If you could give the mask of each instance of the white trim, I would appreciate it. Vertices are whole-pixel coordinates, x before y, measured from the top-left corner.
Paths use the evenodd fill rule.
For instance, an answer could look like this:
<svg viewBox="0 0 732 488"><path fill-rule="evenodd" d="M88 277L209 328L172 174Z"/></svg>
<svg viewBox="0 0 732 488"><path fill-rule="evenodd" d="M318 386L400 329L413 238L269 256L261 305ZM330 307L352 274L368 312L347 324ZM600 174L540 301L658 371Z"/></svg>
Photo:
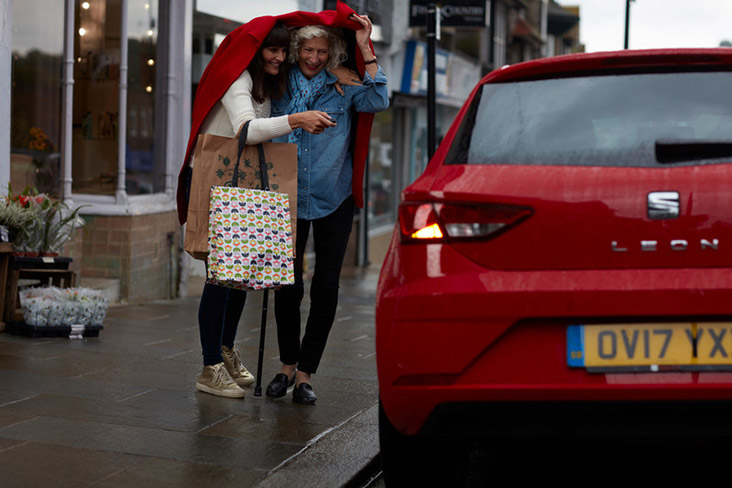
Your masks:
<svg viewBox="0 0 732 488"><path fill-rule="evenodd" d="M82 215L121 216L145 215L176 211L176 203L174 199L163 193L147 195L128 195L125 204L120 204L116 196L108 195L74 194L74 202L76 206L90 205L83 208L78 212Z"/></svg>
<svg viewBox="0 0 732 488"><path fill-rule="evenodd" d="M65 202L71 207L73 206L72 185L73 113L74 77L74 41L75 29L74 16L75 0L67 0L65 10L63 59L62 102L61 116L62 120L61 161L62 183L61 193Z"/></svg>
<svg viewBox="0 0 732 488"><path fill-rule="evenodd" d="M12 68L12 0L0 0L0 99L5 102L0 104L0 149L0 195L5 195L10 181L10 150L11 128L11 111L10 102L12 94L11 90Z"/></svg>
<svg viewBox="0 0 732 488"><path fill-rule="evenodd" d="M174 21L176 12L174 12L175 2L170 2L165 12L168 16L168 25L166 42L167 46L166 102L166 120L165 157L166 161L165 170L165 192L169 194L173 194L173 188L170 162L174 160L177 154L176 146L180 145L179 139L176 135L179 124L177 119L179 104L178 89L179 87L176 69L179 66L178 45L177 39L173 39L178 30L174 28L175 24Z"/></svg>
<svg viewBox="0 0 732 488"><path fill-rule="evenodd" d="M177 179L185 153L191 126L192 102L192 58L193 20L194 0L183 0L184 6L184 25L182 37L180 42L183 44L179 51L183 56L183 75L181 80L182 84L181 92L182 96L180 107L182 114L176 119L181 121L180 134L181 135L179 151L179 157L174 161L168 163L173 165L174 185L175 189L177 186Z"/></svg>
<svg viewBox="0 0 732 488"><path fill-rule="evenodd" d="M128 0L121 0L121 21L120 30L121 34L120 45L120 63L119 86L118 149L118 162L116 200L118 204L125 206L128 204L128 197L125 187L126 173L127 113L128 69L128 44L129 40L128 25Z"/></svg>
<svg viewBox="0 0 732 488"><path fill-rule="evenodd" d="M191 65L191 49L193 9L192 0L176 1L169 1L165 9L161 9L168 17L167 38L161 42L167 43L166 105L165 170L165 193L174 198L176 193L178 173L184 157L185 147L190 129Z"/></svg>

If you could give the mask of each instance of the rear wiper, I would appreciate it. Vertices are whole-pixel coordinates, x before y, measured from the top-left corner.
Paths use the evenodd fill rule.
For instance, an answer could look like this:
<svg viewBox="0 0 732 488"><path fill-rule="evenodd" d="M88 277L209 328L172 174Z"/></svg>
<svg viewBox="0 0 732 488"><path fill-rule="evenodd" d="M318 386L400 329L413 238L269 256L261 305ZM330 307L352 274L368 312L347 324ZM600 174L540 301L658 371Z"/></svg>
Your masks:
<svg viewBox="0 0 732 488"><path fill-rule="evenodd" d="M662 163L673 163L689 161L709 159L732 158L732 141L699 141L677 140L658 140L655 144L655 153L657 162Z"/></svg>

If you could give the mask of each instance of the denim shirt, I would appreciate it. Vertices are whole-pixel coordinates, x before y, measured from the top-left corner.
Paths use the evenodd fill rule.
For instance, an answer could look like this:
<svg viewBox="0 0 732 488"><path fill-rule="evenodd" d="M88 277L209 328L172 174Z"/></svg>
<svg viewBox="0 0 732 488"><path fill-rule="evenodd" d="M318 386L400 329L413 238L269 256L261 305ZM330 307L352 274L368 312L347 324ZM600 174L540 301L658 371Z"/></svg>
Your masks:
<svg viewBox="0 0 732 488"><path fill-rule="evenodd" d="M388 108L389 104L385 73L380 66L374 79L366 72L361 86L349 86L343 85L344 95L340 95L335 88L336 77L328 72L326 88L309 109L327 112L336 121L337 125L326 129L320 134L312 134L303 130L302 136L299 142L297 215L299 219L312 220L328 216L336 210L352 193L352 155L350 151L350 137L353 111L374 113ZM281 100L273 100L271 117L285 115L291 96L288 90ZM275 142L288 142L288 136L282 136L273 140Z"/></svg>

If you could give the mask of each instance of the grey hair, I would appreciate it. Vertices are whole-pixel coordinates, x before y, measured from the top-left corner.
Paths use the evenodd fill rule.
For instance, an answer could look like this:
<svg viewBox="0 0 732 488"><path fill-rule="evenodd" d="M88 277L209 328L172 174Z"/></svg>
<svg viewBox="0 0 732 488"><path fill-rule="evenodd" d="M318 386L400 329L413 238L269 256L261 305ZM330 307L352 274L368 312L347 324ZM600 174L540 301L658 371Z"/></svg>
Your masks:
<svg viewBox="0 0 732 488"><path fill-rule="evenodd" d="M289 59L290 62L297 63L299 59L299 51L305 40L316 38L326 38L329 42L329 58L325 68L329 70L336 68L347 59L346 48L346 43L339 34L334 29L318 25L308 25L291 32Z"/></svg>

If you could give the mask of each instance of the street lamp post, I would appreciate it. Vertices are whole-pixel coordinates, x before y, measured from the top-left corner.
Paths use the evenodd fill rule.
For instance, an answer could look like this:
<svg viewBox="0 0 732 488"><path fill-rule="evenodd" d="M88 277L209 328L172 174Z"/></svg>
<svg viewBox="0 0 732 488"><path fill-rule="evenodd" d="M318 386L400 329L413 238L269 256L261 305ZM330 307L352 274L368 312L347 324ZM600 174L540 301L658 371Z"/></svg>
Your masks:
<svg viewBox="0 0 732 488"><path fill-rule="evenodd" d="M427 110L428 114L427 127L427 149L428 161L431 159L435 151L436 143L436 76L435 72L436 52L436 42L440 37L440 8L434 4L428 4L426 24L427 30L427 66L428 70L427 95Z"/></svg>
<svg viewBox="0 0 732 488"><path fill-rule="evenodd" d="M629 49L629 27L630 7L630 3L635 0L626 0L625 26L624 47L625 50Z"/></svg>

